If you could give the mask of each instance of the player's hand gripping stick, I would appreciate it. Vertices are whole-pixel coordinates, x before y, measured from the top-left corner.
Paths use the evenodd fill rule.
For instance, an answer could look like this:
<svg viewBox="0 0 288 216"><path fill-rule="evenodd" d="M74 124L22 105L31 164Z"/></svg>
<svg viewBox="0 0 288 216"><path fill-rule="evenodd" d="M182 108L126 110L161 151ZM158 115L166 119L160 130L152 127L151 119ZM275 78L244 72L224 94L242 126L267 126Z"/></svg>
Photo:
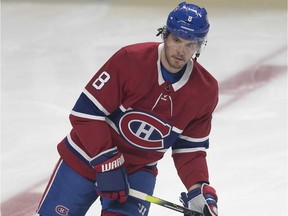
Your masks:
<svg viewBox="0 0 288 216"><path fill-rule="evenodd" d="M197 188L192 190L187 193L183 192L184 193L181 193L180 201L182 202L185 207L195 211L202 212L204 216L218 216L217 199L217 197L215 189L207 184L202 184L201 188ZM184 216L189 216L185 214L184 214Z"/></svg>
<svg viewBox="0 0 288 216"><path fill-rule="evenodd" d="M114 150L104 154L93 160L95 165L93 166L96 171L96 191L98 195L110 199L117 200L122 203L126 201L128 196L128 188L129 188L128 184L126 171L124 165L124 159L123 155L114 149Z"/></svg>

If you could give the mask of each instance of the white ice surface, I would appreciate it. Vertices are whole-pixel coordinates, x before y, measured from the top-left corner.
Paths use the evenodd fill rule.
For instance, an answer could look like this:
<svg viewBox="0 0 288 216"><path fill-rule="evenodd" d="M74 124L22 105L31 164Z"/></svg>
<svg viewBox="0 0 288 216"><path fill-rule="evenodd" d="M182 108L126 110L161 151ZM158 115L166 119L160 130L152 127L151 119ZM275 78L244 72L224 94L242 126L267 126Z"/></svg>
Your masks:
<svg viewBox="0 0 288 216"><path fill-rule="evenodd" d="M30 187L48 178L58 158L56 148L57 144L70 130L68 118L71 109L86 83L105 61L118 49L127 44L148 41L161 41L155 37L156 29L165 23L166 17L171 8L139 7L129 6L123 7L114 5L112 1L95 1L95 4L62 4L2 3L2 54L1 89L1 202L8 200ZM221 83L244 71L251 75L248 83L235 84L235 89L229 89L220 93L219 109L215 111L208 155L211 184L217 189L219 198L219 211L221 216L264 216L287 215L287 50L286 11L225 10L221 11L207 8L210 13L211 28L207 46L199 60ZM154 195L179 204L178 197L184 189L175 171L171 158L170 150L159 164L159 174ZM280 67L286 67L286 71L260 82L254 76L261 76L261 68L270 66L273 72ZM171 215L182 215L152 204L150 215L164 216ZM86 215L90 216L99 215L100 209L98 201ZM223 106L230 98L237 98L233 103ZM42 186L34 190L44 191Z"/></svg>

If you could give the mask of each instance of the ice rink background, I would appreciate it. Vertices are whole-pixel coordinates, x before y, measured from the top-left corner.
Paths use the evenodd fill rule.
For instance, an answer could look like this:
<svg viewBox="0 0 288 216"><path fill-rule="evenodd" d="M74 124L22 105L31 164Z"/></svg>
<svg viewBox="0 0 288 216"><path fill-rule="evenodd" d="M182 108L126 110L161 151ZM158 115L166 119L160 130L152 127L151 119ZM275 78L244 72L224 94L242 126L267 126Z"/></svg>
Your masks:
<svg viewBox="0 0 288 216"><path fill-rule="evenodd" d="M71 109L82 90L91 77L114 52L124 45L147 41L162 41L156 37L156 29L164 24L168 13L177 5L177 1L78 1L50 1L49 3L40 1L8 1L2 1L1 12L2 35L1 59L2 63L1 74L1 211L3 216L33 216L41 195L58 157L56 149L57 143L71 130L68 118ZM269 5L268 1L258 0L245 5L222 1L217 5L207 1L194 1L208 10L211 27L207 46L199 60L219 81L220 89L220 99L218 107L215 111L208 155L211 183L218 191L220 216L262 216L287 215L287 21L287 8L285 3L278 0ZM159 174L154 195L179 204L178 197L184 189L174 169L170 150L159 164ZM150 215L164 216L180 214L152 204ZM100 210L98 201L88 212L88 216L99 215Z"/></svg>

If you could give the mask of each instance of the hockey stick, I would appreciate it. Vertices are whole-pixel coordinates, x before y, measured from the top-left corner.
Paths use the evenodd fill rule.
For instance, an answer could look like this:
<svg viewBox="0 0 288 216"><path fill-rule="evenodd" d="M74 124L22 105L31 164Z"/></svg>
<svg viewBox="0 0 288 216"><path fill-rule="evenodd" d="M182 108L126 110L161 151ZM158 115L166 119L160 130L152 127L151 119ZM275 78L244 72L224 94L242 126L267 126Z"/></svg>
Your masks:
<svg viewBox="0 0 288 216"><path fill-rule="evenodd" d="M159 205L173 210L184 214L186 216L203 216L203 214L189 209L171 202L158 198L136 190L130 188L129 191L129 195L133 197Z"/></svg>

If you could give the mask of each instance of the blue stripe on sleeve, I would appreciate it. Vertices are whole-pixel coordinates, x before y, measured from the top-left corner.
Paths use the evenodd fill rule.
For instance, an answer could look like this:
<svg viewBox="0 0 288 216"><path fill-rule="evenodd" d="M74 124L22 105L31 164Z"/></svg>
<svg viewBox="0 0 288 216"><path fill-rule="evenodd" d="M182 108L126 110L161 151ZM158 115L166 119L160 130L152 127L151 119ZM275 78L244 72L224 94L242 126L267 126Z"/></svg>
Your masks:
<svg viewBox="0 0 288 216"><path fill-rule="evenodd" d="M105 116L105 114L96 106L95 105L83 92L78 99L74 107L73 106L73 111L90 115L103 116Z"/></svg>
<svg viewBox="0 0 288 216"><path fill-rule="evenodd" d="M111 158L117 154L118 152L117 147L113 147L113 148L107 150L103 152L102 152L91 160L90 163L93 167L94 166L98 164L102 163L107 160Z"/></svg>
<svg viewBox="0 0 288 216"><path fill-rule="evenodd" d="M172 147L173 150L182 149L193 148L197 148L202 147L203 149L203 147L207 149L209 148L209 139L207 139L203 141L198 142L190 141L179 138L178 138L175 143Z"/></svg>

